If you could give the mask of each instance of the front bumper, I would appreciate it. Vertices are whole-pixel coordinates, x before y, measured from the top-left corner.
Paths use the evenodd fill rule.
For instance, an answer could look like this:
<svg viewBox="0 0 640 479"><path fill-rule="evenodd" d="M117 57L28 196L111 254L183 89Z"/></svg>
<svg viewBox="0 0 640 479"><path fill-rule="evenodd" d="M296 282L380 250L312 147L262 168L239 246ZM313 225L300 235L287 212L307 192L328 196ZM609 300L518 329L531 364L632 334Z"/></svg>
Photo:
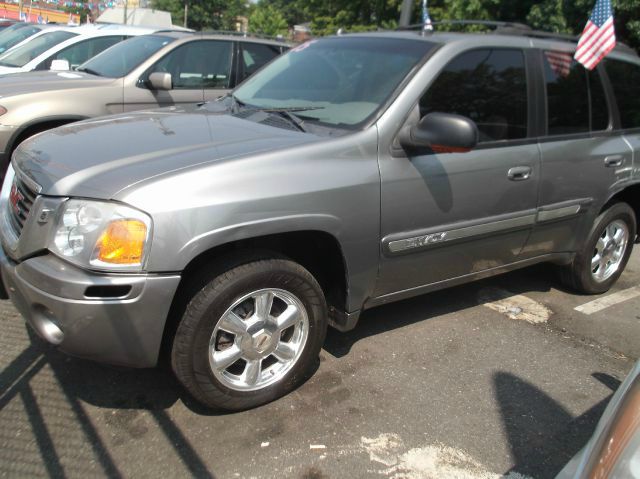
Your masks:
<svg viewBox="0 0 640 479"><path fill-rule="evenodd" d="M20 263L12 262L0 247L0 269L5 289L16 308L39 335L68 354L103 362L135 367L154 367L157 362L165 324L171 304L180 280L180 275L145 275L99 274L80 269L50 254L28 259Z"/></svg>

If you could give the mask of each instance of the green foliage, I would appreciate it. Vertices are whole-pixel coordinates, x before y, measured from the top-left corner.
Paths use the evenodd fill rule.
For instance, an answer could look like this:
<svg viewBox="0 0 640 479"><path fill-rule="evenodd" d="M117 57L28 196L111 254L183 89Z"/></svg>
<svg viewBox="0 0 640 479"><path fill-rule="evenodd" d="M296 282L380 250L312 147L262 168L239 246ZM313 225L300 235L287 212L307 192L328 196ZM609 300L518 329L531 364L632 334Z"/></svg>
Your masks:
<svg viewBox="0 0 640 479"><path fill-rule="evenodd" d="M402 0L259 0L258 4L252 7L253 30L272 33L286 30L281 20L289 27L297 24L310 23L313 34L317 36L335 34L339 28L348 31L374 30L378 28L394 28L399 18ZM537 29L579 35L583 29L596 0L428 0L429 10L433 20L456 19L496 20L526 23ZM233 29L236 15L247 15L248 9L243 0L188 0L189 4L189 27L197 29ZM640 50L640 0L613 0L617 36L620 40ZM175 24L182 24L184 9L184 0L152 0L154 8L171 11ZM413 22L419 23L421 16L421 0L414 0ZM483 29L471 26L470 30Z"/></svg>
<svg viewBox="0 0 640 479"><path fill-rule="evenodd" d="M249 23L248 28L251 33L260 33L271 36L284 35L288 34L288 24L284 17L277 8L271 5L260 3L253 10L249 17Z"/></svg>
<svg viewBox="0 0 640 479"><path fill-rule="evenodd" d="M69 7L64 5L61 10L67 13L75 14L80 15L80 24L83 24L87 22L87 17L91 15L91 10L84 6L73 6Z"/></svg>
<svg viewBox="0 0 640 479"><path fill-rule="evenodd" d="M247 14L247 6L244 0L188 0L187 27L197 30L236 30L237 17ZM152 0L152 8L171 12L173 23L177 25L183 25L184 20L185 0Z"/></svg>

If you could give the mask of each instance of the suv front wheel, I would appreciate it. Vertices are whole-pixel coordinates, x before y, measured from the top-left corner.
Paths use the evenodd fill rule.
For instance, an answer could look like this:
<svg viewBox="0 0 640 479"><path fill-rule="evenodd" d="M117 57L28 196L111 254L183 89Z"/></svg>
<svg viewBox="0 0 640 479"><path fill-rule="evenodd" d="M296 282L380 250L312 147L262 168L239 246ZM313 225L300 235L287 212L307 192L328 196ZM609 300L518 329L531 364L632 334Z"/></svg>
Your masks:
<svg viewBox="0 0 640 479"><path fill-rule="evenodd" d="M197 400L210 407L231 410L247 409L269 402L290 392L309 376L315 365L326 334L327 318L325 299L319 284L309 272L297 263L280 258L252 262L235 267L215 277L190 299L176 333L172 350L172 367L178 379Z"/></svg>
<svg viewBox="0 0 640 479"><path fill-rule="evenodd" d="M601 213L596 219L582 250L577 253L572 263L561 270L563 283L579 292L589 294L600 294L609 290L623 272L631 254L637 230L636 218L633 210L627 203L615 203Z"/></svg>

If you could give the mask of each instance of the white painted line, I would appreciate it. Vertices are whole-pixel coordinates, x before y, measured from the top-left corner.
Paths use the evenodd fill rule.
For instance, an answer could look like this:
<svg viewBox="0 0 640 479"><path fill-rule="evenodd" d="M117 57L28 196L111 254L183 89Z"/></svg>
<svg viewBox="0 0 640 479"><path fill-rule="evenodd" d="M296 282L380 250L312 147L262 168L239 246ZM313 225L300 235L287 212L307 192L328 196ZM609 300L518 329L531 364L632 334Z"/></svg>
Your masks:
<svg viewBox="0 0 640 479"><path fill-rule="evenodd" d="M321 450L326 449L326 445L316 444L311 444L310 447L311 450Z"/></svg>
<svg viewBox="0 0 640 479"><path fill-rule="evenodd" d="M595 300L574 308L577 311L587 315L590 315L612 306L634 298L640 296L640 286L637 286L624 290L618 292Z"/></svg>

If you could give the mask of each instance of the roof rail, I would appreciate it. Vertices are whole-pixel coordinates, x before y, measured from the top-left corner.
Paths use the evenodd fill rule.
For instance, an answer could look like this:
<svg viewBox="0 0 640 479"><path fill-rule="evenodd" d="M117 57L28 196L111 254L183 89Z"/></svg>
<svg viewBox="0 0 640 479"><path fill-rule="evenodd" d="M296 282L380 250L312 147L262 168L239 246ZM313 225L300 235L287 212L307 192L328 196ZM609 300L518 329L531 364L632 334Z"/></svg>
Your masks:
<svg viewBox="0 0 640 479"><path fill-rule="evenodd" d="M507 35L522 36L534 38L558 40L576 43L580 37L574 35L536 30L525 24L517 22L489 21L483 20L443 20L430 23L435 26L440 25L478 25L493 28L493 33L498 34ZM631 54L638 56L638 53L632 48L618 40L616 50ZM403 27L398 27L397 30L424 30L425 24L414 24Z"/></svg>
<svg viewBox="0 0 640 479"><path fill-rule="evenodd" d="M206 30L200 31L194 33L207 34L218 34L249 38L256 38L260 39L271 40L281 42L285 42L288 40L286 38L270 36L256 33L242 32L235 31L217 30Z"/></svg>
<svg viewBox="0 0 640 479"><path fill-rule="evenodd" d="M430 24L435 25L479 25L489 27L496 29L509 27L514 29L531 30L531 28L524 24L516 22L493 21L483 20L457 20L454 19L450 20L435 21ZM399 27L395 30L422 30L425 26L424 22L419 24L414 24L402 27Z"/></svg>

